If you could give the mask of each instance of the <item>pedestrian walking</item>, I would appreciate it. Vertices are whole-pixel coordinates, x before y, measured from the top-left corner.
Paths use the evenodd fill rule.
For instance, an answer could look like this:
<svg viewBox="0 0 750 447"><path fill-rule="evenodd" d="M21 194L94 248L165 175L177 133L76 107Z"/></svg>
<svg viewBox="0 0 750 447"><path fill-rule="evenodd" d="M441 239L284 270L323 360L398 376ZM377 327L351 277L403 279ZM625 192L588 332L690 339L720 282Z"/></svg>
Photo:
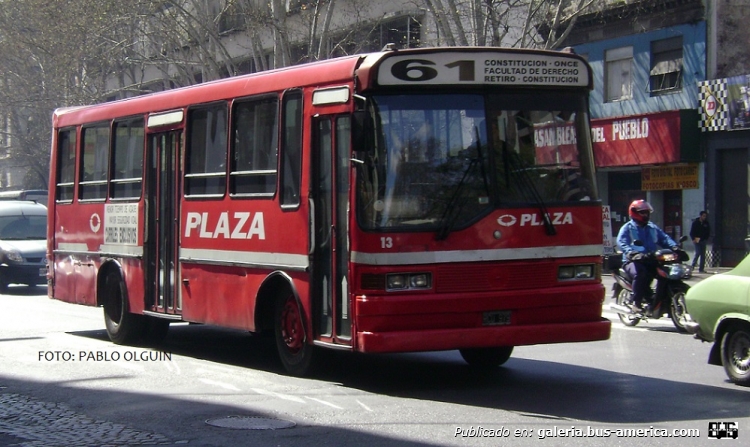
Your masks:
<svg viewBox="0 0 750 447"><path fill-rule="evenodd" d="M692 265L693 270L698 263L700 273L705 273L705 259L706 245L707 241L710 236L710 226L707 217L707 211L701 211L698 218L693 221L690 231L690 236L694 244L695 249L695 253Z"/></svg>

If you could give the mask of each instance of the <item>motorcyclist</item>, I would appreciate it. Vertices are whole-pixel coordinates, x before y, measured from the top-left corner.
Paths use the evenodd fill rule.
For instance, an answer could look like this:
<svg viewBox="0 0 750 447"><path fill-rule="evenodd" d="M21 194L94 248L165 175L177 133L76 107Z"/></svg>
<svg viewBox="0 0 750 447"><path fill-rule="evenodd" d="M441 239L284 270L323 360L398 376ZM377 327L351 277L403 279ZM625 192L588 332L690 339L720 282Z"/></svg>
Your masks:
<svg viewBox="0 0 750 447"><path fill-rule="evenodd" d="M629 215L631 220L622 226L617 237L617 244L623 255L623 268L633 279L632 283L633 289L633 302L630 308L635 312L641 312L643 300L649 294L650 286L655 274L652 261L650 262L649 254L660 248L669 248L676 251L680 250L679 245L654 223L650 221L650 216L653 211L652 206L644 200L634 200L629 207ZM633 244L636 240L640 241L639 245Z"/></svg>

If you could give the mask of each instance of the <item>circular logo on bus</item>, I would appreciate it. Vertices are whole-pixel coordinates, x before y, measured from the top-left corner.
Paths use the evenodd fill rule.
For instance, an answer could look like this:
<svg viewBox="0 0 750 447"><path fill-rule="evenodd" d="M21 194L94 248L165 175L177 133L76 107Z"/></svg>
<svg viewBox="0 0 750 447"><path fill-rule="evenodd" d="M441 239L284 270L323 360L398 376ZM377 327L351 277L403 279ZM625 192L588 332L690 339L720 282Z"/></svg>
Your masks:
<svg viewBox="0 0 750 447"><path fill-rule="evenodd" d="M517 221L517 219L515 216L506 214L499 217L498 217L497 221L499 225L507 227L514 225Z"/></svg>
<svg viewBox="0 0 750 447"><path fill-rule="evenodd" d="M99 230L101 226L101 221L100 217L97 213L93 213L90 219L90 227L92 231L92 232L97 233Z"/></svg>

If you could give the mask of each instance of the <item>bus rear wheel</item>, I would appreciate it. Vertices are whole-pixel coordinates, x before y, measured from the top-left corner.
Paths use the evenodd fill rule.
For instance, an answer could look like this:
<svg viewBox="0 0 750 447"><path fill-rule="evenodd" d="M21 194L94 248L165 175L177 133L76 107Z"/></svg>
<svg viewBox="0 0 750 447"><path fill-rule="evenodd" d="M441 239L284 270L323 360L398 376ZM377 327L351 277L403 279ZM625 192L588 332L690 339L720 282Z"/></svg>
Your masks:
<svg viewBox="0 0 750 447"><path fill-rule="evenodd" d="M144 321L142 316L130 313L126 297L125 285L120 276L117 272L111 271L105 277L103 292L103 305L105 325L110 340L116 344L131 344L137 342L143 334L144 328Z"/></svg>
<svg viewBox="0 0 750 447"><path fill-rule="evenodd" d="M506 346L502 347L478 348L472 348L460 349L459 351L463 359L471 366L481 368L486 368L497 367L504 364L510 358L514 348L513 346Z"/></svg>
<svg viewBox="0 0 750 447"><path fill-rule="evenodd" d="M297 376L302 376L308 373L311 367L314 349L313 345L307 343L307 339L303 323L303 315L299 303L293 293L287 291L281 298L276 301L275 314L275 340L280 359L284 367L289 374Z"/></svg>

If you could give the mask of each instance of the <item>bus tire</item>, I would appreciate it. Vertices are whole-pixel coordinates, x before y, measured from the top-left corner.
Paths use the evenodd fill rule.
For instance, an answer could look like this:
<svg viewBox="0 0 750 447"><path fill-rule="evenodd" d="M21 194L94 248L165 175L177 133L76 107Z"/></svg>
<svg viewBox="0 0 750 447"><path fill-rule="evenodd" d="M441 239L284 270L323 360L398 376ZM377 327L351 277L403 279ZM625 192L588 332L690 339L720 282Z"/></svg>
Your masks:
<svg viewBox="0 0 750 447"><path fill-rule="evenodd" d="M110 340L116 344L132 344L138 342L143 335L145 322L143 316L130 313L127 298L124 282L116 271L109 271L106 275L102 294L105 325Z"/></svg>
<svg viewBox="0 0 750 447"><path fill-rule="evenodd" d="M302 319L303 313L295 296L289 289L276 300L274 316L274 330L276 346L281 362L288 373L295 376L303 376L309 373L312 363L314 346L308 343Z"/></svg>
<svg viewBox="0 0 750 447"><path fill-rule="evenodd" d="M467 364L473 367L484 368L489 368L501 366L510 358L514 348L513 346L502 346L504 347L473 348L459 349L460 354Z"/></svg>

